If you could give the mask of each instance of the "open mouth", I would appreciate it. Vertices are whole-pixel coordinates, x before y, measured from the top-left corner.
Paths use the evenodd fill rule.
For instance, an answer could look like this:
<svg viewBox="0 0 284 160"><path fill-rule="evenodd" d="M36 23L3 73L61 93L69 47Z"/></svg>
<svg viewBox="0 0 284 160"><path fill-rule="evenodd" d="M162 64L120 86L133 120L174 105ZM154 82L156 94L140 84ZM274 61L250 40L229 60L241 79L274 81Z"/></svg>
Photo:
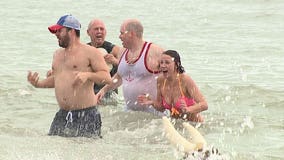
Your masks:
<svg viewBox="0 0 284 160"><path fill-rule="evenodd" d="M98 39L102 39L104 37L101 35L97 35L96 38Z"/></svg>
<svg viewBox="0 0 284 160"><path fill-rule="evenodd" d="M164 74L168 73L168 71L166 70L162 70L160 71Z"/></svg>

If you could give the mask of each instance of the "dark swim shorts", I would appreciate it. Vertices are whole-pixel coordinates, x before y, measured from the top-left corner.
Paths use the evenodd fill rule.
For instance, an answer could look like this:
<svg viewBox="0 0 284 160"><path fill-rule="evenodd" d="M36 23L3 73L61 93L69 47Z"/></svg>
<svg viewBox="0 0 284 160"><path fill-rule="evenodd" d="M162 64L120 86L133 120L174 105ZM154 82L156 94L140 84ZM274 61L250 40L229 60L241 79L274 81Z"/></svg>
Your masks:
<svg viewBox="0 0 284 160"><path fill-rule="evenodd" d="M94 106L95 107L91 107L84 109L68 111L60 109L56 114L51 125L48 136L49 135L55 135L67 137L100 137L101 139L101 129L102 123L100 114L96 107Z"/></svg>

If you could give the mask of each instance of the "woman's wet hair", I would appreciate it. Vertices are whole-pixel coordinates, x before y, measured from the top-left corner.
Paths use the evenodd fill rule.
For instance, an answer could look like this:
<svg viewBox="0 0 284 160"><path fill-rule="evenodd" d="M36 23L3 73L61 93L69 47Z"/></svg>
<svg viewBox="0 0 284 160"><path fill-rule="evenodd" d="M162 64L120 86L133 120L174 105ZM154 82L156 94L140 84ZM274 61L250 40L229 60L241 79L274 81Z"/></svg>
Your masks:
<svg viewBox="0 0 284 160"><path fill-rule="evenodd" d="M174 50L168 50L162 53L165 54L169 56L174 58L174 61L177 68L178 73L183 73L185 72L184 68L181 63L180 57L178 52Z"/></svg>

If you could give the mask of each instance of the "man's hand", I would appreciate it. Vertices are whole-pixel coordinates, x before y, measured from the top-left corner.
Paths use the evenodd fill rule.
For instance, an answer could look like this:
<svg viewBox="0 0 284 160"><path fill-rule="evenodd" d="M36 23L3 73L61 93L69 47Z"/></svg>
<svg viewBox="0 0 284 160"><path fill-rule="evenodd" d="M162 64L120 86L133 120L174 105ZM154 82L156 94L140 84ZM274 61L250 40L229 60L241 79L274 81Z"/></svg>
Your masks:
<svg viewBox="0 0 284 160"><path fill-rule="evenodd" d="M38 87L39 75L37 72L32 73L31 71L28 71L27 79L34 87Z"/></svg>

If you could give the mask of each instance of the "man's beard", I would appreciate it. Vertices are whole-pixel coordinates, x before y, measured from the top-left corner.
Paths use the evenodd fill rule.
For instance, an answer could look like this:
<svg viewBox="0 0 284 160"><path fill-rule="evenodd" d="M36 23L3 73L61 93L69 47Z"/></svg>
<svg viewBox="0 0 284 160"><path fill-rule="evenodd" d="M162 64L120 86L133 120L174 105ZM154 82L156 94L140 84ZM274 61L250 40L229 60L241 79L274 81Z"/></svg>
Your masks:
<svg viewBox="0 0 284 160"><path fill-rule="evenodd" d="M59 46L63 48L67 48L69 45L70 41L70 37L66 34L64 37L63 36L59 42Z"/></svg>

